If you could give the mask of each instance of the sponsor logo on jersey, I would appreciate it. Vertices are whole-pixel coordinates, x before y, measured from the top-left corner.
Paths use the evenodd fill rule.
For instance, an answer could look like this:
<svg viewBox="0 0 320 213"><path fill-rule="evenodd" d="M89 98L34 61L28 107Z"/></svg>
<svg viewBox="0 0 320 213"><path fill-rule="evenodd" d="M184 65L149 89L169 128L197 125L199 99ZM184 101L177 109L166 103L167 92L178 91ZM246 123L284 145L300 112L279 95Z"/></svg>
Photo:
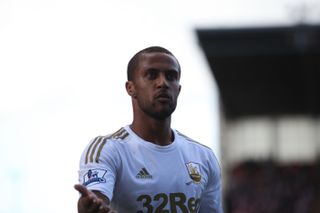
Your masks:
<svg viewBox="0 0 320 213"><path fill-rule="evenodd" d="M100 169L90 169L84 176L83 180L83 185L88 186L88 185L92 185L100 183L105 183L106 181L106 179L104 177L107 172L106 170Z"/></svg>
<svg viewBox="0 0 320 213"><path fill-rule="evenodd" d="M199 212L200 206L200 198L194 197L190 197L185 194L180 192L172 193L168 194L160 192L154 195L144 194L140 195L136 200L139 204L138 205L141 209L137 210L139 211L133 211L138 213L143 212L156 212L154 213L161 212L166 212L175 213L179 212L188 213L195 213Z"/></svg>
<svg viewBox="0 0 320 213"><path fill-rule="evenodd" d="M150 175L148 171L147 172L146 168L142 168L136 176L136 178L141 179L152 179L152 175Z"/></svg>
<svg viewBox="0 0 320 213"><path fill-rule="evenodd" d="M190 177L194 183L200 183L201 179L200 169L200 165L198 163L190 162L185 164L187 165L186 166Z"/></svg>

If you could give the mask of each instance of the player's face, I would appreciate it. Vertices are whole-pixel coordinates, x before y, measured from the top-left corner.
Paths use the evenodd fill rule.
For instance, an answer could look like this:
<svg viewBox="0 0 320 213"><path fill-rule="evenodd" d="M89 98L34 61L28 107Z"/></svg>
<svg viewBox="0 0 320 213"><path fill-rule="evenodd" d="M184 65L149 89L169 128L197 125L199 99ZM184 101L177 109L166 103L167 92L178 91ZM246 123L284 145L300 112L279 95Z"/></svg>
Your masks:
<svg viewBox="0 0 320 213"><path fill-rule="evenodd" d="M179 65L177 61L173 56L163 53L149 53L141 56L138 68L134 73L133 81L132 82L135 95L133 97L136 101L137 107L147 115L157 119L164 119L170 116L175 109L177 104L177 99L180 92L181 87L179 83L180 78Z"/></svg>

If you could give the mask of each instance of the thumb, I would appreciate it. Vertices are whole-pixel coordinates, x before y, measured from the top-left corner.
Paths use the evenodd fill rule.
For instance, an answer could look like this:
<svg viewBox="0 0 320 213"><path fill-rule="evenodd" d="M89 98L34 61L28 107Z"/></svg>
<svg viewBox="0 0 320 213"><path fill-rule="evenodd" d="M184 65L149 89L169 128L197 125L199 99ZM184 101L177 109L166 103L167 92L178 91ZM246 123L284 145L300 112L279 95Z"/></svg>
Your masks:
<svg viewBox="0 0 320 213"><path fill-rule="evenodd" d="M74 184L74 188L82 195L80 196L89 196L90 192L86 187L80 184L76 184L75 186Z"/></svg>

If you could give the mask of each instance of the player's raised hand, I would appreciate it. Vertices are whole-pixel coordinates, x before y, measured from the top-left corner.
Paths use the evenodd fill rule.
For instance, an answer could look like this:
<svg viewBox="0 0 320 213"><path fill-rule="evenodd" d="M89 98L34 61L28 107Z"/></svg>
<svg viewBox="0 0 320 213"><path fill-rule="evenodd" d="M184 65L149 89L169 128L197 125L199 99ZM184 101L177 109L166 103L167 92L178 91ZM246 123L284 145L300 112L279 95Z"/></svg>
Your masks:
<svg viewBox="0 0 320 213"><path fill-rule="evenodd" d="M112 210L108 204L107 205L106 201L101 198L100 198L93 192L89 190L84 186L80 184L76 184L74 187L80 194L81 195L78 201L78 213L117 213L116 211Z"/></svg>

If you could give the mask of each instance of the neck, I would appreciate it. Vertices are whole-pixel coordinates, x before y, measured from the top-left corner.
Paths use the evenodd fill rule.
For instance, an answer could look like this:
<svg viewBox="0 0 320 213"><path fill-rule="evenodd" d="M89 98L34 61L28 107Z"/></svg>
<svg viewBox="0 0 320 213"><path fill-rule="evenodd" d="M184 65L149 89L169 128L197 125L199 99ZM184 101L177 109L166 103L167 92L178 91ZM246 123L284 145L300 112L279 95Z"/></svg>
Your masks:
<svg viewBox="0 0 320 213"><path fill-rule="evenodd" d="M145 140L155 144L164 146L172 143L174 139L173 133L170 126L171 124L171 118L169 117L163 120L157 120L153 118L148 117L146 118L140 119L134 118L134 119L130 127L137 135Z"/></svg>

